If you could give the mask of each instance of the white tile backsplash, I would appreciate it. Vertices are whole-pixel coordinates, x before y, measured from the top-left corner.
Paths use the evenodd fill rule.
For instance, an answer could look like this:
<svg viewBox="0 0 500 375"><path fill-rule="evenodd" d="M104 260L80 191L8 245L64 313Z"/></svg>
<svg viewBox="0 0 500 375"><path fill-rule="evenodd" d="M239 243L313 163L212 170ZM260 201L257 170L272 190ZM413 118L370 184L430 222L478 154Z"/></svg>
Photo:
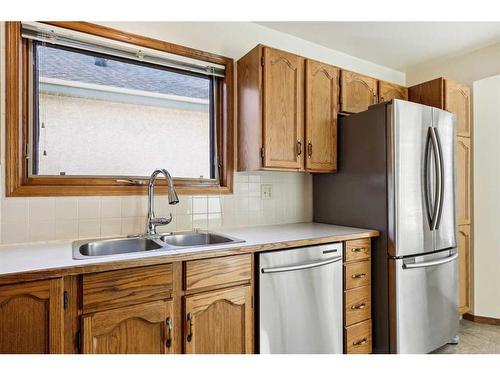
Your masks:
<svg viewBox="0 0 500 375"><path fill-rule="evenodd" d="M245 172L235 173L234 194L216 196L179 196L180 202L176 205L168 205L168 199L164 195L155 197L156 216L167 216L172 212L173 220L170 225L157 228L161 232L190 230L194 228L207 229L216 231L226 228L254 225L265 225L312 221L312 178L309 174L289 172L269 172ZM67 197L45 198L3 198L1 202L1 231L0 242L5 243L15 243L56 239L70 239L102 237L140 233L144 232L147 210L147 196L127 196L125 197ZM263 183L272 185L272 198L268 199L261 199L261 187Z"/></svg>

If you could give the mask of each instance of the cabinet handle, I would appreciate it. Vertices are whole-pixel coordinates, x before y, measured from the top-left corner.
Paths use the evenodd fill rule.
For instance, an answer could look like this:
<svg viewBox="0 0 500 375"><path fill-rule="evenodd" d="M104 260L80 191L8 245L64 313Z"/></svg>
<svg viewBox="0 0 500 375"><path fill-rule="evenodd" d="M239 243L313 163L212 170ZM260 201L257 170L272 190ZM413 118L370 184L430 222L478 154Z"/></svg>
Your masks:
<svg viewBox="0 0 500 375"><path fill-rule="evenodd" d="M299 157L302 153L302 143L299 141L297 141L297 146L296 144L297 150L297 154Z"/></svg>
<svg viewBox="0 0 500 375"><path fill-rule="evenodd" d="M173 323L171 318L169 317L167 317L166 321L165 321L167 329L167 334L166 347L169 348L171 347L172 343L172 335Z"/></svg>
<svg viewBox="0 0 500 375"><path fill-rule="evenodd" d="M365 308L366 307L366 303L363 302L363 303L356 304L351 306L351 310L361 310Z"/></svg>
<svg viewBox="0 0 500 375"><path fill-rule="evenodd" d="M360 340L356 341L355 341L351 344L354 346L360 346L365 345L368 341L368 340L366 337Z"/></svg>
<svg viewBox="0 0 500 375"><path fill-rule="evenodd" d="M358 253L364 251L365 251L366 248L365 247L361 247L359 248L353 248L352 247L351 252Z"/></svg>
<svg viewBox="0 0 500 375"><path fill-rule="evenodd" d="M313 147L311 142L309 142L308 145L308 157L311 158L312 154L312 149Z"/></svg>
<svg viewBox="0 0 500 375"><path fill-rule="evenodd" d="M187 341L190 342L192 341L193 333L193 316L191 312L187 314L187 320L189 324L189 332L187 336Z"/></svg>
<svg viewBox="0 0 500 375"><path fill-rule="evenodd" d="M378 99L377 94L373 94L373 104L377 104L378 103Z"/></svg>
<svg viewBox="0 0 500 375"><path fill-rule="evenodd" d="M366 277L366 273L359 273L357 274L353 274L352 277L354 279L360 279Z"/></svg>

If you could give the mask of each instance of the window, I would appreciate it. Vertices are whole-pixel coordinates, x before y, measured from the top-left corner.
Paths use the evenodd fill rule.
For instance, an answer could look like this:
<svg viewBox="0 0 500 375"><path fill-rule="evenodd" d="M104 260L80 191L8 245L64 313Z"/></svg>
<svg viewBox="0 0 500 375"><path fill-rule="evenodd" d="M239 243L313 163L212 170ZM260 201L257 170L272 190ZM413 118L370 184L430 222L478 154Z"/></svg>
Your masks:
<svg viewBox="0 0 500 375"><path fill-rule="evenodd" d="M7 48L12 51L21 46L17 62L8 60L7 169L7 195L30 195L145 194L145 181L154 168L167 168L172 175L179 192L225 193L231 191L232 177L232 60L203 52L120 32L85 23L56 23L57 38L36 26L12 22L7 25ZM12 80L14 72L20 77L21 86L17 86ZM127 41L126 45L110 43L117 39ZM97 36L101 39L83 39L82 35ZM15 139L22 145L17 151ZM129 40L138 42L131 46ZM15 90L18 98L11 96Z"/></svg>

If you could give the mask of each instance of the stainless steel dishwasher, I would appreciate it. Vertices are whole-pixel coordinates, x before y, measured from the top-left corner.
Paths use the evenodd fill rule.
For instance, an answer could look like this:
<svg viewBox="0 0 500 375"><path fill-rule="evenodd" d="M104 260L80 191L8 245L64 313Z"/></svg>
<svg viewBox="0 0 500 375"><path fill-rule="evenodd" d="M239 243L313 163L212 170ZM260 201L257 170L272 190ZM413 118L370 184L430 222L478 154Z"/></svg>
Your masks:
<svg viewBox="0 0 500 375"><path fill-rule="evenodd" d="M264 252L259 254L259 353L343 353L343 321L342 308L343 304L342 293L343 288L342 267L342 243L336 243L279 251Z"/></svg>

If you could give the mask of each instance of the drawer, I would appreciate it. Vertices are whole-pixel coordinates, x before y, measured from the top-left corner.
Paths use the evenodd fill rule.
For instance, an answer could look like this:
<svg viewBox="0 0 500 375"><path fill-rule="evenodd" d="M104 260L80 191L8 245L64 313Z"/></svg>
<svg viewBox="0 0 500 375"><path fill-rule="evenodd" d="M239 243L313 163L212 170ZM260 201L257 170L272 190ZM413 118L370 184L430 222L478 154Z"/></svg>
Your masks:
<svg viewBox="0 0 500 375"><path fill-rule="evenodd" d="M345 242L345 250L344 261L347 262L362 260L370 259L371 255L371 238L365 238L361 239L351 240Z"/></svg>
<svg viewBox="0 0 500 375"><path fill-rule="evenodd" d="M345 325L348 326L371 318L371 286L365 286L357 288L344 292L345 304Z"/></svg>
<svg viewBox="0 0 500 375"><path fill-rule="evenodd" d="M233 284L248 282L251 280L252 268L252 258L250 254L230 256L217 258L189 261L185 263L185 289L186 291L204 288L217 288Z"/></svg>
<svg viewBox="0 0 500 375"><path fill-rule="evenodd" d="M83 312L88 313L98 311L151 301L163 300L171 297L172 289L172 264L166 264L164 265L159 265L88 274L83 274Z"/></svg>
<svg viewBox="0 0 500 375"><path fill-rule="evenodd" d="M345 349L347 354L368 354L372 352L372 324L371 319L351 326L345 329Z"/></svg>
<svg viewBox="0 0 500 375"><path fill-rule="evenodd" d="M344 264L344 286L345 290L356 288L362 286L371 285L371 263L368 259L368 261L363 261L351 263Z"/></svg>

